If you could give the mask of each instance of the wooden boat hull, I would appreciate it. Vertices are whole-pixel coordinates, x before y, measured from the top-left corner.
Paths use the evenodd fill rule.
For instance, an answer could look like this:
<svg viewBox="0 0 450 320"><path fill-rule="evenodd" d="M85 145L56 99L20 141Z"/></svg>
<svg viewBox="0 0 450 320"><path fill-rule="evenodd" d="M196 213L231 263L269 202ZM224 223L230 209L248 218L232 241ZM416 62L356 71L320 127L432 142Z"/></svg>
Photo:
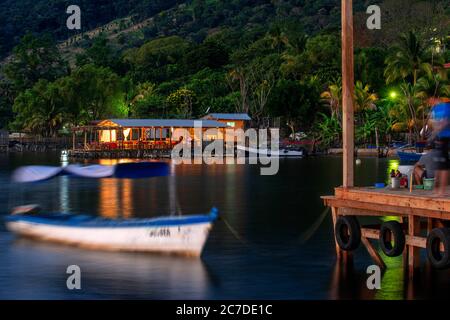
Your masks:
<svg viewBox="0 0 450 320"><path fill-rule="evenodd" d="M101 219L101 226L96 227L92 220L89 224L83 223L72 225L47 221L52 218L41 218L33 216L12 216L7 217L6 225L9 230L20 236L29 237L41 240L62 243L97 250L145 252L176 254L197 257L201 255L214 221L216 217L211 215L199 216L168 217L155 219L156 224L149 220L145 220L150 223L139 223L135 220L124 227L122 223L117 223L112 220Z"/></svg>

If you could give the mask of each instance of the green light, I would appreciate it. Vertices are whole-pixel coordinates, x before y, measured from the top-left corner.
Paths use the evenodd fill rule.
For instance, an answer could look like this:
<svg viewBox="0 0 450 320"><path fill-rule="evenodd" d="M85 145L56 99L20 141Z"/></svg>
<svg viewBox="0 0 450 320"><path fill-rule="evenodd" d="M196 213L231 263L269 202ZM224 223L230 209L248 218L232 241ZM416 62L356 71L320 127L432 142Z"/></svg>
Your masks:
<svg viewBox="0 0 450 320"><path fill-rule="evenodd" d="M390 98L392 99L396 99L397 97L397 92L393 91L392 90L389 94Z"/></svg>

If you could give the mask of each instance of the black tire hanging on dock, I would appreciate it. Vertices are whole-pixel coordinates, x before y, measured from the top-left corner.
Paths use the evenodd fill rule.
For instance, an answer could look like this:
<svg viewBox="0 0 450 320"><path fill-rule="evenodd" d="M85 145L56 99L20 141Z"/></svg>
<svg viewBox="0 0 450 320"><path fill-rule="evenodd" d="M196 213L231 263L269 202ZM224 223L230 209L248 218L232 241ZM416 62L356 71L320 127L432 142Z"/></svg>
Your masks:
<svg viewBox="0 0 450 320"><path fill-rule="evenodd" d="M379 238L380 246L384 254L389 257L395 257L399 256L403 253L405 246L406 241L405 236L403 229L402 224L396 221L388 221L381 224Z"/></svg>
<svg viewBox="0 0 450 320"><path fill-rule="evenodd" d="M345 251L352 251L358 248L361 242L361 229L358 221L356 217L352 216L342 216L337 219L335 226L335 232L336 240L340 248Z"/></svg>
<svg viewBox="0 0 450 320"><path fill-rule="evenodd" d="M426 245L427 255L431 263L435 268L439 269L443 269L450 268L450 229L446 228L436 228L431 231L428 236ZM440 251L440 245L442 244L444 248L443 252Z"/></svg>

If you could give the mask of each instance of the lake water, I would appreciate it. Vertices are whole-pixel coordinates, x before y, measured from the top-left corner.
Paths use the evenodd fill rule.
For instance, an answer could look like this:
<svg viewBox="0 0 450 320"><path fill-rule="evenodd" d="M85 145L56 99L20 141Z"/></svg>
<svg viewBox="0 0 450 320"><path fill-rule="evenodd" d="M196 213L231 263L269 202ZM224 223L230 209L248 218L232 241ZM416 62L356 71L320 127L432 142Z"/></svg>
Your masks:
<svg viewBox="0 0 450 320"><path fill-rule="evenodd" d="M387 258L388 269L382 276L382 290L371 291L366 288L366 268L372 263L364 248L359 248L356 254L353 268L344 270L336 264L330 215L322 215L324 209L320 196L330 194L341 181L341 159L337 157L321 157L281 160L279 173L274 176L260 176L257 165L190 165L172 166L176 176L142 180L91 180L60 178L33 185L12 185L9 180L12 170L20 165L39 164L60 164L59 154L16 154L0 155L0 217L6 214L11 206L27 203L38 203L48 210L95 214L107 217L149 217L168 214L176 209L176 202L185 214L207 213L215 205L240 237L232 234L223 221L218 221L212 231L201 259L146 254L101 252L17 238L5 229L4 223L0 221L0 299L7 299L199 299L392 299L450 297L449 271L434 271L424 262L420 278L414 284L408 284L404 277L401 258ZM399 164L396 160L367 158L356 169L356 185L367 185L386 180L389 169ZM79 265L82 273L82 290L69 291L66 287L66 270L69 265ZM106 165L113 161L100 161ZM322 216L325 220L319 225Z"/></svg>

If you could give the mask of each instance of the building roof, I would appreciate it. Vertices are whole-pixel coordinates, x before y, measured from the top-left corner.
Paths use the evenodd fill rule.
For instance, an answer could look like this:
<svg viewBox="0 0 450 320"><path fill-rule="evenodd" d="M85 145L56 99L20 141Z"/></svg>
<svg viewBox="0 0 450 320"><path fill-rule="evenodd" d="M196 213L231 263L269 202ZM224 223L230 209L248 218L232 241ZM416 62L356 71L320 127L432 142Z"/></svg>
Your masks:
<svg viewBox="0 0 450 320"><path fill-rule="evenodd" d="M233 120L250 121L251 119L247 113L211 113L204 117L204 119L228 120Z"/></svg>
<svg viewBox="0 0 450 320"><path fill-rule="evenodd" d="M108 119L107 121L113 122L119 126L124 127L165 127L188 128L193 128L197 125L200 125L205 128L224 128L228 126L223 123L213 120L196 120L174 119Z"/></svg>

